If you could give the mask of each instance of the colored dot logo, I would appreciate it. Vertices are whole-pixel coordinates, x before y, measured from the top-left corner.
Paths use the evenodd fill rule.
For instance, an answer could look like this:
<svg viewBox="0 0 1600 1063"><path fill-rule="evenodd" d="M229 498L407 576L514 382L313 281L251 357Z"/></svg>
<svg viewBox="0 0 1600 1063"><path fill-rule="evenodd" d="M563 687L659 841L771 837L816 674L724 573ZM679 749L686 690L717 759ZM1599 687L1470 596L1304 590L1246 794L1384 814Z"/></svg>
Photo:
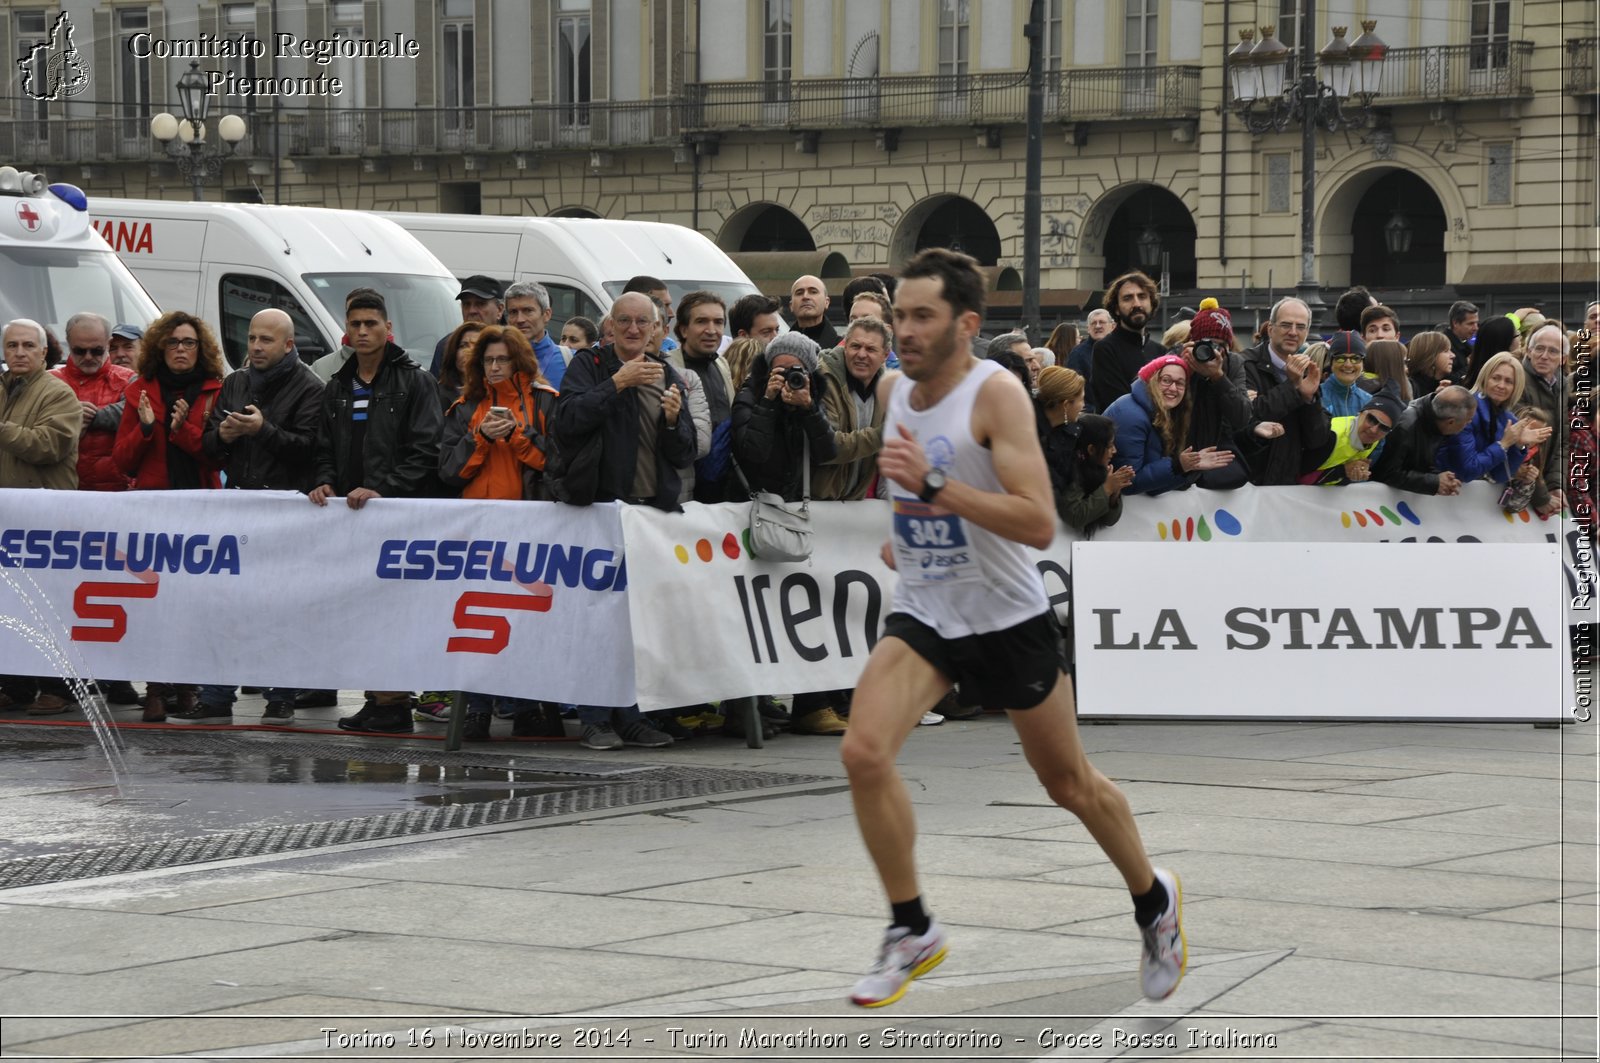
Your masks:
<svg viewBox="0 0 1600 1063"><path fill-rule="evenodd" d="M1523 523L1531 523L1531 517L1528 510L1525 508L1519 511L1502 511L1504 516L1508 523L1514 523L1519 516Z"/></svg>
<svg viewBox="0 0 1600 1063"><path fill-rule="evenodd" d="M1363 529L1370 524L1375 527L1383 527L1387 524L1398 526L1405 522L1417 525L1423 523L1406 502L1401 501L1396 503L1393 509L1386 505L1373 509L1344 511L1340 514L1342 527L1349 529L1354 525Z"/></svg>
<svg viewBox="0 0 1600 1063"><path fill-rule="evenodd" d="M688 565L693 557L704 563L710 563L715 557L716 549L710 539L703 538L698 540L690 547L680 543L674 547L674 555L681 564ZM741 546L741 538L730 532L725 534L721 542L721 551L729 560L738 560L744 552L749 552L748 529L743 532L744 539Z"/></svg>
<svg viewBox="0 0 1600 1063"><path fill-rule="evenodd" d="M1169 522L1158 522L1156 526L1159 538L1163 541L1191 541L1198 539L1203 542L1210 542L1214 536L1214 530L1228 536L1238 536L1242 531L1242 523L1226 509L1218 509L1209 522L1203 513L1198 519L1192 517L1181 520L1175 517Z"/></svg>

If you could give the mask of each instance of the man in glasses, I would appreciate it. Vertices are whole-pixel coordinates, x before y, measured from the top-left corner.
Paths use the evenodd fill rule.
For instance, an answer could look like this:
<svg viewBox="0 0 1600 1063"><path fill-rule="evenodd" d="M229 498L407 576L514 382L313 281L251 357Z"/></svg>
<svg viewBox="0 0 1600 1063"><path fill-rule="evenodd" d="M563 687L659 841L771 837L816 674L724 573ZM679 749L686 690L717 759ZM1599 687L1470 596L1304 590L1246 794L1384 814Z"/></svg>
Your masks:
<svg viewBox="0 0 1600 1063"><path fill-rule="evenodd" d="M659 306L644 292L627 292L615 299L609 314L614 342L581 352L571 362L556 408L554 432L561 475L554 486L557 499L572 504L617 501L681 512L679 501L683 475L696 459L696 432L685 402L684 382L675 367L646 351L659 319ZM607 751L629 745L657 748L671 744L672 738L654 727L635 707L578 706L584 747Z"/></svg>
<svg viewBox="0 0 1600 1063"><path fill-rule="evenodd" d="M110 322L99 314L86 312L73 315L66 323L67 361L51 371L72 389L81 407L82 431L78 451L78 487L83 490L122 491L129 488L129 478L117 469L111 457L118 425L121 419L123 394L135 375L135 371L110 363Z"/></svg>
<svg viewBox="0 0 1600 1063"><path fill-rule="evenodd" d="M1244 352L1245 377L1255 419L1282 425L1285 432L1258 445L1246 454L1251 470L1251 482L1261 485L1296 484L1307 466L1316 467L1308 458L1326 442L1330 419L1320 402L1321 368L1301 351L1309 334L1311 315L1306 302L1287 296L1272 307L1265 340Z"/></svg>
<svg viewBox="0 0 1600 1063"><path fill-rule="evenodd" d="M1331 433L1324 446L1320 446L1310 453L1308 460L1318 460L1315 470L1302 477L1302 483L1321 485L1337 485L1370 480L1373 463L1378 459L1388 436L1405 411L1405 404L1388 392L1380 392L1359 412L1353 415L1332 418Z"/></svg>

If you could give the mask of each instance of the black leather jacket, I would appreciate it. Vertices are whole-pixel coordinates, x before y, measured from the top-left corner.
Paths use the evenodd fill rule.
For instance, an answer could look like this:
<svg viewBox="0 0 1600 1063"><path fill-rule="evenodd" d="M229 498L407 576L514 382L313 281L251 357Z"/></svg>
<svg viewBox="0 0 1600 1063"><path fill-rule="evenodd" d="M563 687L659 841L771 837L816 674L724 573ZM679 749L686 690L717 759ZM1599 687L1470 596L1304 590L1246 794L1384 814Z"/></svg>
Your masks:
<svg viewBox="0 0 1600 1063"><path fill-rule="evenodd" d="M333 375L323 394L315 456L314 485L331 484L339 496L363 486L385 497L439 497L442 493L437 474L443 415L434 378L394 343L388 344L373 383L360 474L348 457L351 442L353 385L359 359L354 355Z"/></svg>
<svg viewBox="0 0 1600 1063"><path fill-rule="evenodd" d="M210 414L203 434L203 449L226 474L229 488L309 491L313 486L313 459L325 383L291 350L285 357L292 363L281 375L273 374L258 392L252 390L252 373L242 369L225 376L220 395ZM240 436L231 443L223 442L218 429L227 412L242 412L252 404L263 414L264 425L255 436Z"/></svg>

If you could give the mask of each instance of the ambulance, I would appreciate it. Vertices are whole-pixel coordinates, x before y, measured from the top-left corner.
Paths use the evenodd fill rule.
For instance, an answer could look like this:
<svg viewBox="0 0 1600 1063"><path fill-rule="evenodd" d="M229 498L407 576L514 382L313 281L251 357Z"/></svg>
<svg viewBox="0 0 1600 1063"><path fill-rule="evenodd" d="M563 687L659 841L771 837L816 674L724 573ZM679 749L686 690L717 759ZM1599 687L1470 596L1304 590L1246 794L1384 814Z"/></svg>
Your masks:
<svg viewBox="0 0 1600 1063"><path fill-rule="evenodd" d="M237 368L246 356L249 321L257 311L275 306L293 319L298 354L307 364L339 347L344 331L344 302L351 289L370 286L385 296L396 342L427 365L436 342L460 324L459 285L449 270L417 240L390 220L366 212L298 206L97 198L90 208L94 226L163 310L180 309L194 313L216 328L228 364Z"/></svg>
<svg viewBox="0 0 1600 1063"><path fill-rule="evenodd" d="M98 312L114 323L147 326L158 314L157 306L90 223L89 203L84 191L70 184L48 184L42 175L0 165L0 322L24 317L44 324L65 344L64 323L78 312Z"/></svg>
<svg viewBox="0 0 1600 1063"><path fill-rule="evenodd" d="M697 230L669 223L609 219L508 217L473 215L386 212L381 214L411 232L459 278L482 274L498 279L503 285L522 280L537 280L549 291L553 309L552 328L574 315L599 321L632 277L645 274L665 281L675 305L687 292L706 288L722 296L727 305L759 290L722 250Z"/></svg>

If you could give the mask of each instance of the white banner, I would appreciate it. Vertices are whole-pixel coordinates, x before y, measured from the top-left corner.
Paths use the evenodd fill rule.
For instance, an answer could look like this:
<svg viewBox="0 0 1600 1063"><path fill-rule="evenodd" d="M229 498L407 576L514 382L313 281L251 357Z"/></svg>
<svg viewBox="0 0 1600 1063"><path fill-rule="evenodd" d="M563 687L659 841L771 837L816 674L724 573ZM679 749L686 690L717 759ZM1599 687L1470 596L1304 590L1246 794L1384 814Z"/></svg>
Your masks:
<svg viewBox="0 0 1600 1063"><path fill-rule="evenodd" d="M1204 551L1155 550L1131 543L1079 543L1075 550L1076 656L1080 696L1096 715L1313 718L1423 717L1556 720L1562 716L1563 596L1553 577L1559 562L1555 544L1440 544L1387 550L1356 543L1215 543Z"/></svg>
<svg viewBox="0 0 1600 1063"><path fill-rule="evenodd" d="M62 673L60 653L79 676L111 679L388 690L457 689L605 705L630 705L634 689L620 523L614 505L579 509L550 503L377 500L354 512L337 499L322 509L294 493L214 491L116 493L0 490L0 673Z"/></svg>
<svg viewBox="0 0 1600 1063"><path fill-rule="evenodd" d="M878 557L890 527L886 503L812 503L815 555L806 565L754 561L741 541L749 506L688 507L683 516L633 506L623 511L624 534L634 557L629 589L641 707L669 707L722 697L852 688L888 610L895 578ZM1593 620L1594 566L1586 540L1559 520L1503 514L1495 503L1498 487L1470 483L1459 497L1440 498L1399 492L1375 483L1338 488L1290 487L1213 492L1196 489L1151 498L1127 497L1119 524L1097 530L1082 564L1095 565L1098 545L1121 542L1155 544L1199 563L1208 547L1229 542L1410 543L1561 543L1565 566L1552 555L1543 582L1584 608L1571 621ZM1052 547L1034 555L1059 616L1066 620L1072 598L1069 576L1076 533L1062 526ZM1136 596L1160 597L1135 566L1122 574L1112 605ZM1228 569L1233 585L1248 587L1274 576L1247 560ZM1085 697L1085 716L1096 715L1100 703ZM1427 561L1412 576L1440 571ZM1484 580L1500 578L1484 568Z"/></svg>

